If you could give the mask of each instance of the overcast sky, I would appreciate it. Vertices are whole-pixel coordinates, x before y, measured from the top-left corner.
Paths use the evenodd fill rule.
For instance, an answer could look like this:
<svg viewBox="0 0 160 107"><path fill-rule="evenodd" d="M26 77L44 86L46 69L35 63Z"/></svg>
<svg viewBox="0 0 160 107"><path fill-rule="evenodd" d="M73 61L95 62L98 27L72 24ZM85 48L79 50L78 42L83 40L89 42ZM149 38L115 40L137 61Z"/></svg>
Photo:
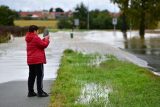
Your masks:
<svg viewBox="0 0 160 107"><path fill-rule="evenodd" d="M65 11L72 10L76 7L76 5L81 3L82 2L87 5L89 4L89 8L90 10L95 9L101 9L99 10L107 9L112 12L117 11L115 12L119 11L118 7L113 5L110 1L111 0L0 0L0 5L6 5L10 7L12 9L25 11L40 10L47 9L48 11L51 7L55 8L60 7L64 9Z"/></svg>

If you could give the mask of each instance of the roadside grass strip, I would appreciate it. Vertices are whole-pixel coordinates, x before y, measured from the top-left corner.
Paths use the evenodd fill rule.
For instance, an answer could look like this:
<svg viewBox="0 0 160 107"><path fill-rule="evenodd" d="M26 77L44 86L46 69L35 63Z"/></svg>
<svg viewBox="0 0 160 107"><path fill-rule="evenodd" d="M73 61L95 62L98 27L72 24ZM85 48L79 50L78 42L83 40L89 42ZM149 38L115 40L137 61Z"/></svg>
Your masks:
<svg viewBox="0 0 160 107"><path fill-rule="evenodd" d="M154 75L146 69L138 66L126 61L121 61L112 55L107 55L103 56L98 54L84 54L70 50L65 50L61 60L61 64L58 71L58 75L56 79L53 83L51 91L51 95L49 107L160 107L160 77Z"/></svg>

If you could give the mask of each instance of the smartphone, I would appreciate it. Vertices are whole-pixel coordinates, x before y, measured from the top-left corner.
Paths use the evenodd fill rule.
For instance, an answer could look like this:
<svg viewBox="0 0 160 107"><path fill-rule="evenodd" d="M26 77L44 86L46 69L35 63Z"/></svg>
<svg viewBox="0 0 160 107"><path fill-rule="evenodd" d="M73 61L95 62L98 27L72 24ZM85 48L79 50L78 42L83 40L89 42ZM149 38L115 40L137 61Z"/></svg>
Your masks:
<svg viewBox="0 0 160 107"><path fill-rule="evenodd" d="M49 30L47 29L45 29L43 33L43 37L47 36L48 34L49 36Z"/></svg>

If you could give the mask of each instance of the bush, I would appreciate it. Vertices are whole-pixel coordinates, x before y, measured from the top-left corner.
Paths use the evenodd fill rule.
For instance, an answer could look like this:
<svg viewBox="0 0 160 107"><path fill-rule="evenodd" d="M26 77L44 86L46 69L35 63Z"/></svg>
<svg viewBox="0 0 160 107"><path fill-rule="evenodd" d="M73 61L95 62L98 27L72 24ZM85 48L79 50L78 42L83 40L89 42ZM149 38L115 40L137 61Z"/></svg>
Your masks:
<svg viewBox="0 0 160 107"><path fill-rule="evenodd" d="M112 22L112 18L107 12L107 11L98 12L98 13L95 11L91 12L91 13L90 17L91 15L90 28L93 29L112 29L113 27Z"/></svg>
<svg viewBox="0 0 160 107"><path fill-rule="evenodd" d="M71 19L60 19L58 23L58 28L61 29L68 28L72 28L72 23Z"/></svg>
<svg viewBox="0 0 160 107"><path fill-rule="evenodd" d="M10 40L10 36L11 34L15 37L20 37L25 35L26 33L27 31L28 33L28 28L30 28L26 26L26 27L11 26L0 26L0 43L5 42L9 40ZM39 27L39 33L42 33L44 31L45 27Z"/></svg>
<svg viewBox="0 0 160 107"><path fill-rule="evenodd" d="M3 43L9 40L10 40L10 34L6 32L0 30L0 43Z"/></svg>
<svg viewBox="0 0 160 107"><path fill-rule="evenodd" d="M13 24L14 19L19 17L18 13L16 11L12 10L7 6L2 6L4 5L0 6L0 16L1 14L0 19L0 25L14 25L14 22Z"/></svg>
<svg viewBox="0 0 160 107"><path fill-rule="evenodd" d="M24 27L12 26L0 26L0 30L5 33L6 32L10 33L11 34L16 37L20 37L25 35L28 30L29 27L28 26ZM42 33L44 31L45 27L39 27L39 32Z"/></svg>

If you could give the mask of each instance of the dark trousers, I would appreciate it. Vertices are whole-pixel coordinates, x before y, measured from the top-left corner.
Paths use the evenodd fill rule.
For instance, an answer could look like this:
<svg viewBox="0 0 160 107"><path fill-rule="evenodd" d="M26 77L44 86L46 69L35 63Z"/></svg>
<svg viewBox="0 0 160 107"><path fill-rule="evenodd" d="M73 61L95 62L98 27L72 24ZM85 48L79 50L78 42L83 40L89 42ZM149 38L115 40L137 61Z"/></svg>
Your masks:
<svg viewBox="0 0 160 107"><path fill-rule="evenodd" d="M29 70L28 85L28 91L30 92L34 92L34 88L35 78L37 78L37 89L38 93L41 93L43 90L43 80L44 72L43 74L44 71L43 64L31 64L33 65L29 65Z"/></svg>

